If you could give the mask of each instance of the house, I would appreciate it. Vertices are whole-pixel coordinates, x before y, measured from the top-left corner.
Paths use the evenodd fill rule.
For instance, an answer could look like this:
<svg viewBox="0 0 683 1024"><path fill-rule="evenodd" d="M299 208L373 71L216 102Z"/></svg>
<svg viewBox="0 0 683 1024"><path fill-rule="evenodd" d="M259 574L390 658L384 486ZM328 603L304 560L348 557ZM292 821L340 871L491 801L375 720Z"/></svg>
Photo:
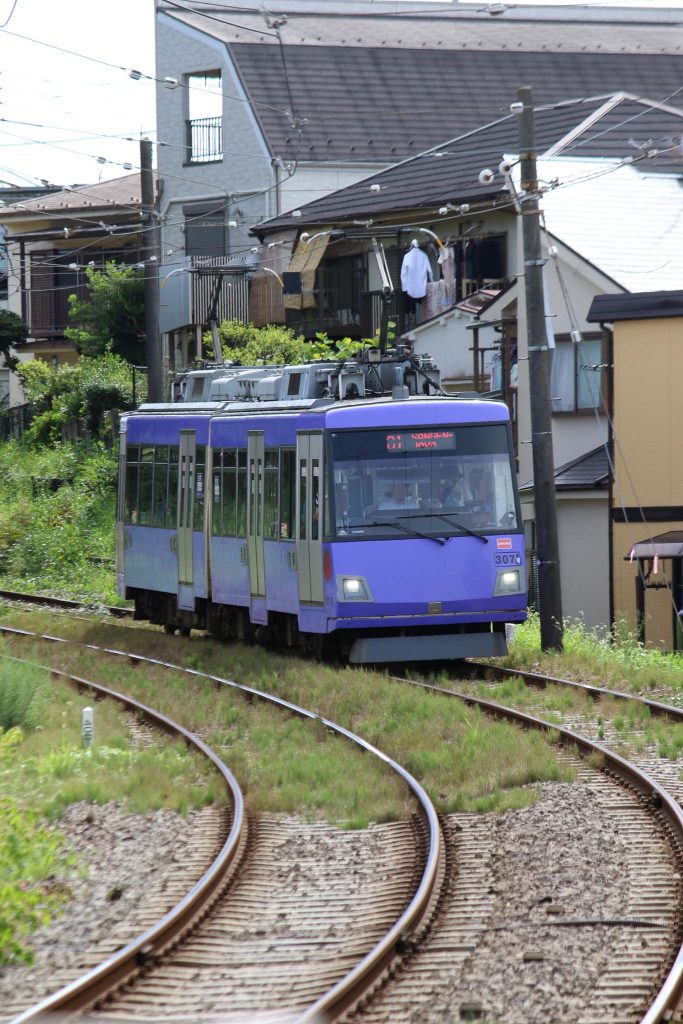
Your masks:
<svg viewBox="0 0 683 1024"><path fill-rule="evenodd" d="M302 278L297 293L285 295L286 322L311 336L322 329L334 336L370 337L381 324L382 274L376 251L381 242L394 287L389 314L417 352L428 352L440 367L445 389L497 391L509 405L515 427L520 484L532 480L531 433L521 232L520 228L517 123L510 114L291 212L254 226L253 232L265 246L287 229L298 237L289 269ZM608 495L602 471L592 474L607 439L608 357L604 335L587 317L594 295L641 287L655 273L671 282L683 270L680 253L683 229L677 214L683 166L680 143L683 110L619 92L537 108L535 118L539 178L543 192L548 339L554 347L552 382L554 463L559 467L558 496L565 613L595 625L610 622ZM416 319L409 319L398 284L401 262L413 240L428 254L434 279ZM523 509L529 552L535 548L533 487L523 489ZM588 528L598 539L594 550L583 542Z"/></svg>
<svg viewBox="0 0 683 1024"><path fill-rule="evenodd" d="M29 326L28 338L17 354L20 360L39 358L54 364L76 360L76 352L72 343L66 339L64 332L68 322L68 296L73 293L83 297L87 294L86 267L101 267L108 261L133 264L141 260L141 195L139 174L131 174L113 180L54 191L0 208L0 225L4 227L9 261L9 289L8 308L22 317ZM11 405L23 400L16 375L9 375Z"/></svg>
<svg viewBox="0 0 683 1024"><path fill-rule="evenodd" d="M0 215L3 208L26 200L48 195L57 190L57 186L26 186L8 185L0 189ZM0 309L9 309L9 289L10 263L7 250L6 231L0 220ZM0 413L8 407L10 400L10 372L8 368L0 366ZM12 281L12 288L16 289L18 285L16 281Z"/></svg>
<svg viewBox="0 0 683 1024"><path fill-rule="evenodd" d="M288 222L280 236L270 234L268 251L254 251L249 226L280 215L501 117L517 84L532 84L537 104L621 90L660 101L676 91L683 76L683 55L678 47L682 12L653 6L620 10L582 6L517 6L423 2L271 0L266 10L258 0L233 3L156 0L156 46L158 169L165 184L162 202L163 253L161 327L170 337L169 349L183 357L199 353L215 284L222 278L218 318L234 316L267 323L285 315L276 276L287 265L293 232ZM252 281L256 267L268 268Z"/></svg>
<svg viewBox="0 0 683 1024"><path fill-rule="evenodd" d="M609 541L611 595L615 619L624 619L642 640L668 650L683 651L683 478L680 471L679 415L683 404L683 290L673 290L596 295L587 318L604 330L613 364L612 411L608 445L615 472L609 486Z"/></svg>

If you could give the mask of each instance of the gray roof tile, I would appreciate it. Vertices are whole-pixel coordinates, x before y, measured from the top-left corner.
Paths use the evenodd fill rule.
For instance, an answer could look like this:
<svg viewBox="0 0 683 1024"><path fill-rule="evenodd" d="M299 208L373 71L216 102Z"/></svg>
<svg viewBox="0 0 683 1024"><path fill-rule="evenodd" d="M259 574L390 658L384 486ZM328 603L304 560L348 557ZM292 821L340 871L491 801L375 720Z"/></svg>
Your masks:
<svg viewBox="0 0 683 1024"><path fill-rule="evenodd" d="M120 212L122 208L141 206L141 194L140 173L133 173L114 179L93 184L77 186L69 190L64 189L23 201L20 209L15 205L9 205L0 211L0 221L31 215L35 218L45 213L64 213L76 211Z"/></svg>
<svg viewBox="0 0 683 1024"><path fill-rule="evenodd" d="M600 446L556 468L554 474L556 490L581 490L606 488L609 484L610 470L607 452L605 445ZM521 490L533 490L533 482L529 481L522 486Z"/></svg>
<svg viewBox="0 0 683 1024"><path fill-rule="evenodd" d="M290 107L280 52L271 45L232 41L230 48L273 155L292 160L344 160L354 162L397 162L506 114L518 84L533 85L536 104L550 104L570 97L591 96L622 91L660 101L671 94L683 81L683 55L664 54L553 52L513 52L497 50L452 50L292 45L283 48L296 118L307 119L299 138L284 110Z"/></svg>
<svg viewBox="0 0 683 1024"><path fill-rule="evenodd" d="M498 174L491 185L482 185L477 178L485 166L496 170L503 156L518 152L516 117L509 116L440 145L302 207L302 217L294 219L288 213L253 228L258 235L285 226L342 222L346 219L395 213L399 211L438 207L445 203L484 200L510 203L509 194L503 190L503 178ZM609 132L602 132L601 120L591 124L582 137L573 143L575 147L585 138L591 154L616 159L632 156L636 162L644 161L648 171L656 168L659 158L649 160L629 143L630 137L659 139L662 148L667 149L667 140L683 131L683 110L678 113L623 99L610 110ZM602 108L610 97L601 97L565 102L535 110L536 149L541 154L555 145ZM670 171L676 167L683 173L683 161L677 147L676 153L667 153L661 169ZM584 148L568 149L569 155L584 155ZM621 130L613 130L618 121L627 121Z"/></svg>
<svg viewBox="0 0 683 1024"><path fill-rule="evenodd" d="M595 295L587 317L587 322L608 322L637 319L645 319L683 316L683 291L679 290L659 291Z"/></svg>

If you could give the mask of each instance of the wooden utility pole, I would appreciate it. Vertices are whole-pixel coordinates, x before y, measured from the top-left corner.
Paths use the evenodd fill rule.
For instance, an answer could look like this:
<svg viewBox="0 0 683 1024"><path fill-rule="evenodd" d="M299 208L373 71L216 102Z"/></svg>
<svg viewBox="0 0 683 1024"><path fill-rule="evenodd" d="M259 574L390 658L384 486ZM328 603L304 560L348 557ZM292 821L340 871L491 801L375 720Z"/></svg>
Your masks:
<svg viewBox="0 0 683 1024"><path fill-rule="evenodd" d="M140 142L140 163L142 208L144 220L142 255L144 263L144 288L145 310L146 353L148 383L148 402L160 402L164 400L162 374L160 321L159 270L160 247L158 214L156 202L152 164L152 142L143 138Z"/></svg>
<svg viewBox="0 0 683 1024"><path fill-rule="evenodd" d="M563 627L552 433L550 386L550 355L548 346L543 283L543 259L542 255L534 131L534 116L531 87L523 86L517 92L517 108L521 173L521 205L527 338L529 365L531 420L536 528L536 551L538 562L539 604L542 650L563 648Z"/></svg>

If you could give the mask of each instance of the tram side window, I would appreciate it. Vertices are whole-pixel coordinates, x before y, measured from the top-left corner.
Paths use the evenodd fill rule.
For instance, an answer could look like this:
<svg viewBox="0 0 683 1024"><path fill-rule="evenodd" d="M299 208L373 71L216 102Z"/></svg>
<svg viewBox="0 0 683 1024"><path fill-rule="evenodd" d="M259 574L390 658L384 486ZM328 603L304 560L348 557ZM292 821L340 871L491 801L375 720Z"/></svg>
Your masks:
<svg viewBox="0 0 683 1024"><path fill-rule="evenodd" d="M307 471L307 463L305 459L299 460L299 537L302 541L307 539L306 505Z"/></svg>
<svg viewBox="0 0 683 1024"><path fill-rule="evenodd" d="M152 525L154 450L154 446L141 446L140 452L138 496L138 525L145 526Z"/></svg>
<svg viewBox="0 0 683 1024"><path fill-rule="evenodd" d="M137 524L138 518L138 507L139 445L128 445L126 452L125 487L125 497L124 522L133 525Z"/></svg>
<svg viewBox="0 0 683 1024"><path fill-rule="evenodd" d="M236 525L236 449L221 449L214 451L213 470L213 504L212 533L216 536L234 536Z"/></svg>
<svg viewBox="0 0 683 1024"><path fill-rule="evenodd" d="M246 537L247 511L247 496L248 492L247 483L247 453L245 449L242 449L237 452L238 459L237 474L237 536Z"/></svg>
<svg viewBox="0 0 683 1024"><path fill-rule="evenodd" d="M221 484L222 462L223 453L221 449L217 449L213 451L212 467L211 492L212 509L211 518L212 525L211 530L213 536L220 535L221 531L222 503L222 488Z"/></svg>
<svg viewBox="0 0 683 1024"><path fill-rule="evenodd" d="M179 448L177 445L169 446L168 485L168 494L166 514L166 529L175 529L177 525L178 508L179 464Z"/></svg>
<svg viewBox="0 0 683 1024"><path fill-rule="evenodd" d="M311 540L319 540L320 497L320 464L318 459L312 459L311 463L312 469L311 485L312 505L311 534Z"/></svg>
<svg viewBox="0 0 683 1024"><path fill-rule="evenodd" d="M124 522L134 525L171 529L175 528L177 512L178 468L178 446L150 446L128 445L126 453L126 470Z"/></svg>
<svg viewBox="0 0 683 1024"><path fill-rule="evenodd" d="M280 513L279 520L280 526L279 533L280 539L294 539L295 519L296 484L295 480L296 468L296 450L292 448L282 448L280 452Z"/></svg>
<svg viewBox="0 0 683 1024"><path fill-rule="evenodd" d="M167 523L168 503L168 463L169 451L168 446L156 446L154 450L154 465L152 495L152 509L151 526L159 528L165 528Z"/></svg>
<svg viewBox="0 0 683 1024"><path fill-rule="evenodd" d="M279 461L277 449L266 449L264 453L264 525L263 530L265 539L278 539L278 487Z"/></svg>
<svg viewBox="0 0 683 1024"><path fill-rule="evenodd" d="M204 509L205 487L205 448L198 446L196 452L195 467L193 529L196 531L202 531L204 527Z"/></svg>

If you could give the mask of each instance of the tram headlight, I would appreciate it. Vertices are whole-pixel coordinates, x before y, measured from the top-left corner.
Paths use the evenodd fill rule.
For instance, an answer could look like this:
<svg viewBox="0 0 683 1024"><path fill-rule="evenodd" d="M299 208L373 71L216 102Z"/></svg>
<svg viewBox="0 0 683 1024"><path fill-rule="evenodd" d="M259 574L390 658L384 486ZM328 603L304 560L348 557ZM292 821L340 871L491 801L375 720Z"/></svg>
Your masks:
<svg viewBox="0 0 683 1024"><path fill-rule="evenodd" d="M342 601L373 601L369 586L364 577L350 576L337 576L337 589L338 599Z"/></svg>
<svg viewBox="0 0 683 1024"><path fill-rule="evenodd" d="M523 592L526 586L523 570L520 567L501 570L497 573L494 590L494 596L502 596L512 594L517 594Z"/></svg>

